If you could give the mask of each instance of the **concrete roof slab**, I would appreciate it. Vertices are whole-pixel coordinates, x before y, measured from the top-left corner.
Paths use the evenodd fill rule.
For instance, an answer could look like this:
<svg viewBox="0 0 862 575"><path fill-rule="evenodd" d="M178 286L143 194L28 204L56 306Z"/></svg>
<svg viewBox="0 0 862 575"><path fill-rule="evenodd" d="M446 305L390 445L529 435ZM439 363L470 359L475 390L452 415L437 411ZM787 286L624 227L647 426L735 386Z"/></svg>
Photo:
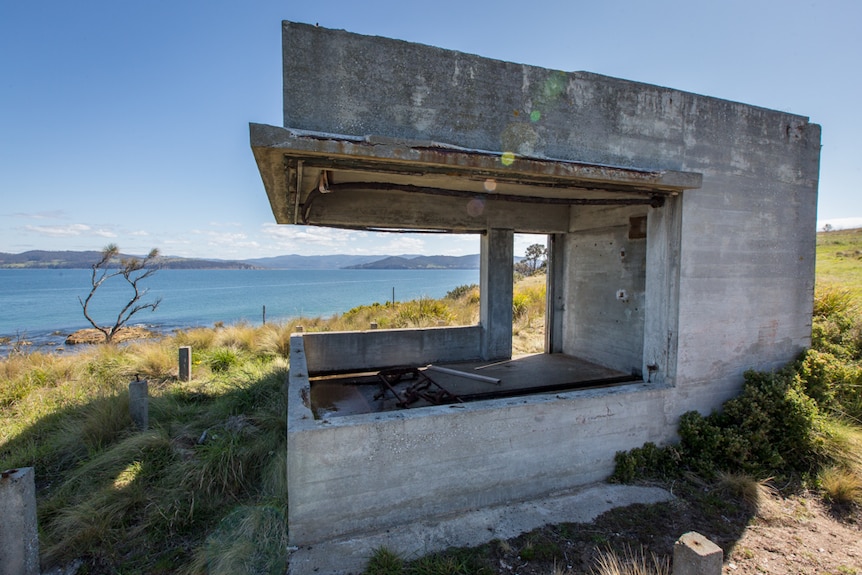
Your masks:
<svg viewBox="0 0 862 575"><path fill-rule="evenodd" d="M477 196L490 201L559 205L604 205L637 204L660 205L663 197L701 187L702 174L669 170L648 170L547 158L529 157L483 150L477 150L431 141L412 141L372 136L363 137L315 132L257 124L250 124L251 145L278 223L309 223L326 225L327 221L313 221L307 209L298 209L314 200L317 192L365 192L374 191L413 196L445 196L470 199ZM381 224L402 227L404 221L391 221ZM433 222L424 226L419 221L417 227L435 228Z"/></svg>

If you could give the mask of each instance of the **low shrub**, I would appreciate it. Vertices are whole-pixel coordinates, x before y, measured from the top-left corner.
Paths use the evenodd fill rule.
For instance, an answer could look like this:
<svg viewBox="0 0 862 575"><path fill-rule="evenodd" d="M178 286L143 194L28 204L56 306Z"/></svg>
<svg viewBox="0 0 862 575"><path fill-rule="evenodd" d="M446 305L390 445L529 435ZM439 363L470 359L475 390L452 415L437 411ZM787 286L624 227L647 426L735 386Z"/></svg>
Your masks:
<svg viewBox="0 0 862 575"><path fill-rule="evenodd" d="M794 478L805 482L817 477L822 469L834 466L850 470L850 476L862 477L862 431L844 420L859 423L862 419L862 364L859 360L862 352L862 319L849 291L833 287L819 287L815 298L812 347L785 369L770 373L746 372L742 394L724 404L720 411L704 416L696 412L685 413L680 419L678 430L680 440L677 445L659 448L652 444L617 454L613 480L624 482L643 477L666 478L687 470L709 478L719 473L744 474L754 477ZM851 484L847 479L835 480L836 472L825 475L832 483Z"/></svg>
<svg viewBox="0 0 862 575"><path fill-rule="evenodd" d="M724 403L722 411L705 416L694 411L686 413L681 417L678 430L680 441L678 445L659 448L651 444L630 451L617 453L614 480L626 482L638 477L668 478L686 469L710 478L719 472L744 473L759 477L781 477L805 475L817 470L823 459L823 418L814 401L804 393L800 382L792 368L772 373L746 372L743 394Z"/></svg>
<svg viewBox="0 0 862 575"><path fill-rule="evenodd" d="M450 321L453 317L447 305L441 301L428 298L420 298L420 299L402 303L398 305L398 310L393 323L393 327L415 327L432 326L441 321L446 322Z"/></svg>
<svg viewBox="0 0 862 575"><path fill-rule="evenodd" d="M650 477L664 479L674 477L679 473L679 465L680 455L676 448L672 446L661 448L651 442L647 442L642 447L633 449L627 452L621 451L615 454L615 470L612 479L617 482L628 483L640 477Z"/></svg>
<svg viewBox="0 0 862 575"><path fill-rule="evenodd" d="M226 372L231 368L240 364L240 356L236 350L228 347L219 347L206 354L203 361L214 373Z"/></svg>
<svg viewBox="0 0 862 575"><path fill-rule="evenodd" d="M445 299L458 300L469 296L471 299L475 294L476 302L478 302L479 285L475 284L465 284L456 287L445 294Z"/></svg>
<svg viewBox="0 0 862 575"><path fill-rule="evenodd" d="M833 285L818 286L815 293L812 332L812 348L823 352L827 352L843 360L862 360L862 317L850 291Z"/></svg>

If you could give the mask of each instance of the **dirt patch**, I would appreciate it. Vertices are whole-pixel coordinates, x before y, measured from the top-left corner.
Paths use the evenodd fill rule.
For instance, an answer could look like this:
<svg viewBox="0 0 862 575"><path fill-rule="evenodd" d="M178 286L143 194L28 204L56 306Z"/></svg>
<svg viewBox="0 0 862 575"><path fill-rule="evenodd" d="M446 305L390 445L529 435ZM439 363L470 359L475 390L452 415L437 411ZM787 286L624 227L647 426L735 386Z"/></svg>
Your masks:
<svg viewBox="0 0 862 575"><path fill-rule="evenodd" d="M829 508L817 499L800 497L774 499L774 508L766 514L759 514L746 528L741 537L726 556L724 573L738 575L771 574L825 574L862 575L862 515L858 509L839 509Z"/></svg>

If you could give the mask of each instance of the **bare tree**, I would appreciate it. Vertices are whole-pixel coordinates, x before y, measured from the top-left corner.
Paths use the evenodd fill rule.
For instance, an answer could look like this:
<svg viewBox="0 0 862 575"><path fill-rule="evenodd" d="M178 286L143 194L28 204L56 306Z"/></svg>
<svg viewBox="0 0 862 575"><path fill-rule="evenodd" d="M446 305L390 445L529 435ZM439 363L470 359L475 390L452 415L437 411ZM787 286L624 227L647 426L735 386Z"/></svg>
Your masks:
<svg viewBox="0 0 862 575"><path fill-rule="evenodd" d="M145 258L120 258L118 266L111 271L111 262L120 256L119 249L116 244L110 244L102 250L101 260L92 265L91 281L92 287L86 299L78 298L85 317L93 327L104 334L106 343L111 343L116 333L128 322L131 317L140 311L147 309L155 310L161 302L161 297L147 304L140 301L148 294L148 289L141 289L138 283L152 275L159 269L154 265L159 255L158 249L153 248ZM98 289L108 280L121 275L133 290L133 295L118 314L116 320L112 326L101 326L90 315L89 306Z"/></svg>

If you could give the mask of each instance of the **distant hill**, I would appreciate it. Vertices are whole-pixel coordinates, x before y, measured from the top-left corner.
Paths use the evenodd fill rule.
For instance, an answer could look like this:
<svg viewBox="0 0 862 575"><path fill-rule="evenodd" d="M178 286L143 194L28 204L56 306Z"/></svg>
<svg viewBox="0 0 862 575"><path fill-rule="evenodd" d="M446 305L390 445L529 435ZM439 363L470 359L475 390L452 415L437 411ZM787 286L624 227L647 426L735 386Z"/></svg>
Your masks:
<svg viewBox="0 0 862 575"><path fill-rule="evenodd" d="M330 255L308 256L292 254L281 256L240 260L203 259L162 256L159 260L159 267L166 269L279 269L302 270L366 269L479 269L479 255L460 256L420 256L409 254L397 256L373 255ZM0 253L0 269L87 269L100 259L101 251L50 251L34 250L18 254ZM123 258L140 256L121 254Z"/></svg>
<svg viewBox="0 0 862 575"><path fill-rule="evenodd" d="M50 251L34 250L17 254L13 254L0 252L0 269L68 269L89 268L101 258L101 251ZM208 260L170 256L164 256L159 259L159 267L166 269L254 269L254 265L245 262L222 260ZM122 258L139 257L127 254L120 254Z"/></svg>
<svg viewBox="0 0 862 575"><path fill-rule="evenodd" d="M341 269L378 260L387 256L381 255L360 256L354 255L329 255L307 256L295 254L244 260L244 262L261 268L276 269L307 270L322 270Z"/></svg>
<svg viewBox="0 0 862 575"><path fill-rule="evenodd" d="M480 258L478 254L463 256L416 256L411 258L402 256L391 256L376 261L348 266L348 269L479 269Z"/></svg>

